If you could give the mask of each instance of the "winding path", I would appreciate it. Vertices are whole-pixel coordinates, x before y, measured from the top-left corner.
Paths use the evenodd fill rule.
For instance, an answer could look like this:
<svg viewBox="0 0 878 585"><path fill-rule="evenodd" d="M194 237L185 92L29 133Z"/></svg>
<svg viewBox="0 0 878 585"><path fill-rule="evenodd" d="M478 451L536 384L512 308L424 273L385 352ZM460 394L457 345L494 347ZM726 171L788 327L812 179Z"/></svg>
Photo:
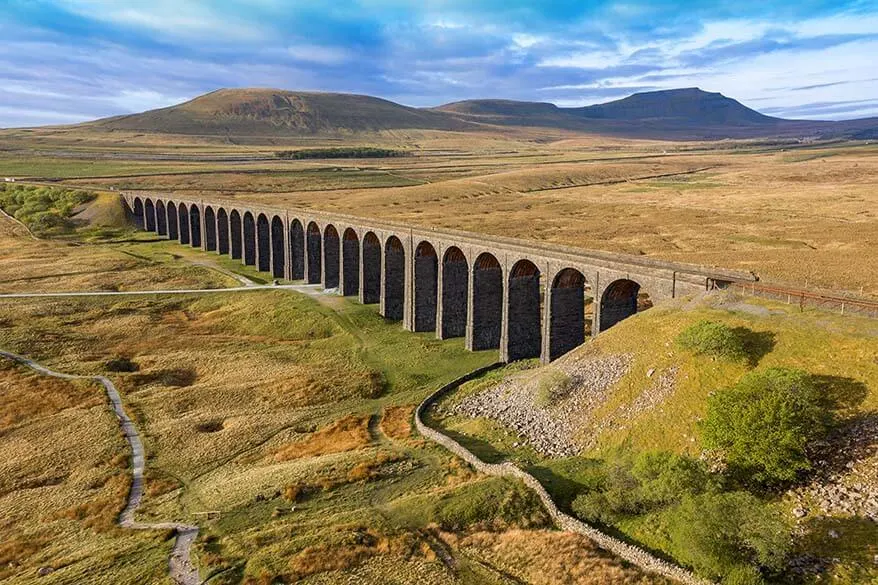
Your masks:
<svg viewBox="0 0 878 585"><path fill-rule="evenodd" d="M92 380L103 386L118 420L123 434L130 447L132 455L131 462L132 482L126 505L118 519L118 523L121 527L137 530L174 530L177 536L168 565L169 576L179 585L199 585L201 581L199 573L191 558L191 546L198 534L198 526L174 522L158 523L146 523L138 522L133 518L142 501L144 489L145 452L140 436L134 423L125 412L119 392L108 378L101 376L75 375L62 373L51 370L30 359L1 349L0 356L26 366L41 374L67 380L80 379Z"/></svg>
<svg viewBox="0 0 878 585"><path fill-rule="evenodd" d="M537 493L548 513L558 528L586 536L599 547L612 553L648 572L656 573L687 585L712 585L711 581L700 578L682 567L653 555L645 550L611 536L561 511L554 502L548 492L536 478L509 461L498 464L486 463L459 443L423 422L423 414L441 398L465 383L503 365L498 363L478 369L455 380L444 386L426 398L416 409L414 415L415 426L421 435L443 447L468 463L479 472L494 476L512 477L520 480Z"/></svg>

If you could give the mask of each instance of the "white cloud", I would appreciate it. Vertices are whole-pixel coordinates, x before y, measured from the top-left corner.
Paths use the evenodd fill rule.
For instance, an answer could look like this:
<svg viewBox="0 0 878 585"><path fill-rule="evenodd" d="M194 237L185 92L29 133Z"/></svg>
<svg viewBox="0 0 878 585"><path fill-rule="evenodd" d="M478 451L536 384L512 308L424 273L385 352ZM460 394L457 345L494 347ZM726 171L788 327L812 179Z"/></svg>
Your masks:
<svg viewBox="0 0 878 585"><path fill-rule="evenodd" d="M295 44L287 47L287 53L295 59L302 61L326 65L338 65L348 61L352 58L352 54L348 50L338 47L324 46L313 44Z"/></svg>

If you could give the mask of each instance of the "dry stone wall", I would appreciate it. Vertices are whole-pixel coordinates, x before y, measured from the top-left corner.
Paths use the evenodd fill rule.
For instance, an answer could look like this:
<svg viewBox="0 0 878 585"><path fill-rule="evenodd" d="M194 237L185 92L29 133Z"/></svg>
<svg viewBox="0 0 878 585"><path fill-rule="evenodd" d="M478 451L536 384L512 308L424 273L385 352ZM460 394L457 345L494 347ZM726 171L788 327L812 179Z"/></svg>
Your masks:
<svg viewBox="0 0 878 585"><path fill-rule="evenodd" d="M647 571L659 574L687 585L711 585L712 582L698 577L686 569L657 557L640 548L608 535L585 523L562 512L542 485L536 478L509 462L494 464L484 462L456 441L425 424L422 417L423 413L441 397L457 388L464 383L502 365L498 363L474 371L446 385L425 399L415 411L415 427L424 437L440 445L465 461L478 471L487 475L517 478L536 492L556 526L560 529L585 535L600 547Z"/></svg>

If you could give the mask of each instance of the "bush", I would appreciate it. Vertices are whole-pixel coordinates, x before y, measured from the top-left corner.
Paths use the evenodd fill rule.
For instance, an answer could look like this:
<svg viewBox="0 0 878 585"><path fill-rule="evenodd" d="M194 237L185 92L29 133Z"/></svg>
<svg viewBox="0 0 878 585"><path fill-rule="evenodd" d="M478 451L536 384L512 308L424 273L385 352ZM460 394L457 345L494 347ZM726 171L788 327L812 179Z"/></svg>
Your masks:
<svg viewBox="0 0 878 585"><path fill-rule="evenodd" d="M794 480L801 472L809 470L808 446L825 436L833 421L832 406L810 374L799 370L779 368L747 373L735 387L718 391L708 399L707 414L702 424L705 447L721 452L732 473L745 482L765 487L778 486Z"/></svg>
<svg viewBox="0 0 878 585"><path fill-rule="evenodd" d="M790 549L791 537L790 528L779 511L746 492L708 493L685 497L680 505L672 511L669 534L677 557L701 574L714 579L725 576L723 583L730 585L754 585L763 582L760 570L777 571L783 568L785 559Z"/></svg>
<svg viewBox="0 0 878 585"><path fill-rule="evenodd" d="M107 361L105 364L105 368L109 371L114 372L135 372L139 370L139 365L127 357L117 357Z"/></svg>
<svg viewBox="0 0 878 585"><path fill-rule="evenodd" d="M619 520L621 516L635 515L676 504L686 495L698 494L719 488L717 478L710 474L702 462L683 456L667 452L645 452L634 456L627 454L615 454L596 471L596 477L585 478L585 483L591 484L592 488L576 497L572 504L573 513L585 520L610 524Z"/></svg>
<svg viewBox="0 0 878 585"><path fill-rule="evenodd" d="M746 341L740 333L726 324L703 320L690 326L680 333L677 338L677 344L681 347L700 355L707 355L731 361L742 361L749 358L749 354Z"/></svg>
<svg viewBox="0 0 878 585"><path fill-rule="evenodd" d="M95 193L61 188L2 184L0 188L0 208L23 223L36 234L66 233L73 229L73 224L70 220L76 207L95 198Z"/></svg>
<svg viewBox="0 0 878 585"><path fill-rule="evenodd" d="M279 151L275 152L275 157L279 159L301 160L302 159L323 159L336 158L340 159L351 158L382 158L407 156L408 152L404 151L371 147L331 147L329 148L317 148Z"/></svg>
<svg viewBox="0 0 878 585"><path fill-rule="evenodd" d="M535 404L541 408L545 408L554 404L565 396L569 392L572 380L570 376L561 370L555 369L551 369L540 378L535 399Z"/></svg>

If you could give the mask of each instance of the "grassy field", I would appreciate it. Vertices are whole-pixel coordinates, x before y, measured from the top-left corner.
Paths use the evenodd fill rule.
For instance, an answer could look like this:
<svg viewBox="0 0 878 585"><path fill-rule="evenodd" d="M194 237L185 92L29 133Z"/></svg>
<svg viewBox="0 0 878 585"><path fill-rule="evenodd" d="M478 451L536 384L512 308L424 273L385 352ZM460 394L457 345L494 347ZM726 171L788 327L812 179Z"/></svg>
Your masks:
<svg viewBox="0 0 878 585"><path fill-rule="evenodd" d="M539 393L540 381L551 377L555 371L576 371L578 365L609 356L628 356L628 367L621 379L579 412L570 415L578 431L576 437L582 449L578 457L554 458L540 455L523 436L493 419L449 415L434 418L433 423L442 426L484 459L491 461L514 460L538 476L562 503L569 506L577 495L592 490L596 467L604 460L613 460L620 453L671 452L696 458L705 457L700 421L704 419L708 396L722 388L732 386L747 372L781 366L797 368L817 376L840 405L841 429L827 451L837 450L849 440L845 429L878 416L878 329L874 320L840 316L751 299L744 300L728 295L714 295L700 301L683 300L674 305L661 306L629 319L555 365L541 368L533 363L514 364L467 384L445 400L449 406L507 380ZM793 556L826 559L826 572L821 576L785 575L776 580L787 583L821 583L830 574L836 583L856 584L873 582L878 576L872 557L878 553L878 530L875 523L856 513L820 513L819 496L810 502L811 514L798 522ZM705 319L748 332L753 350L749 364L695 355L674 343L683 329ZM677 553L668 537L669 511L662 510L619 518L610 529L648 547L676 557ZM831 464L842 466L835 483L845 484L871 469L878 460L874 451L878 437L866 433L858 438L868 447L855 457ZM788 493L765 493L759 497L782 508L793 523L794 498ZM806 478L800 489L813 494L813 487L822 485L826 466L815 478ZM659 380L668 375L671 381L665 392Z"/></svg>
<svg viewBox="0 0 878 585"><path fill-rule="evenodd" d="M273 153L284 148L339 147L339 140L273 139L260 146L234 146L205 137L87 133L70 130L2 131L9 149L0 155L0 175L56 178L71 186L178 191L197 197L226 196L278 205L302 205L429 226L457 228L753 271L763 279L878 296L878 211L878 145L857 143L799 144L794 142L726 141L714 143L639 141L580 136L541 129L511 129L505 134L465 134L431 131L385 132L350 140L353 145L407 150L412 156L378 159L274 161ZM222 162L210 158L220 154L264 159ZM162 160L147 161L137 157L160 155Z"/></svg>
<svg viewBox="0 0 878 585"><path fill-rule="evenodd" d="M497 358L494 352L468 353L460 340L440 341L384 321L373 306L362 306L336 296L306 296L284 290L210 295L0 300L0 346L67 372L111 375L141 432L148 453L146 497L139 516L145 520L185 520L202 526L194 553L208 583L351 582L466 584L541 584L620 582L646 585L666 583L620 562L579 537L553 532L535 495L516 482L485 478L411 433L412 407L439 385ZM0 579L10 583L163 583L171 541L167 533L133 533L113 526L127 490L126 449L98 386L50 380L0 362L0 451L3 473L0 482ZM93 289L108 281L130 289L145 286L221 286L232 281L213 266L254 274L204 253L119 232L87 244L73 239L34 241L7 220L0 242L15 260L0 269L6 287L17 290ZM59 272L49 278L38 274L48 267ZM52 574L38 578L39 568L54 568Z"/></svg>

